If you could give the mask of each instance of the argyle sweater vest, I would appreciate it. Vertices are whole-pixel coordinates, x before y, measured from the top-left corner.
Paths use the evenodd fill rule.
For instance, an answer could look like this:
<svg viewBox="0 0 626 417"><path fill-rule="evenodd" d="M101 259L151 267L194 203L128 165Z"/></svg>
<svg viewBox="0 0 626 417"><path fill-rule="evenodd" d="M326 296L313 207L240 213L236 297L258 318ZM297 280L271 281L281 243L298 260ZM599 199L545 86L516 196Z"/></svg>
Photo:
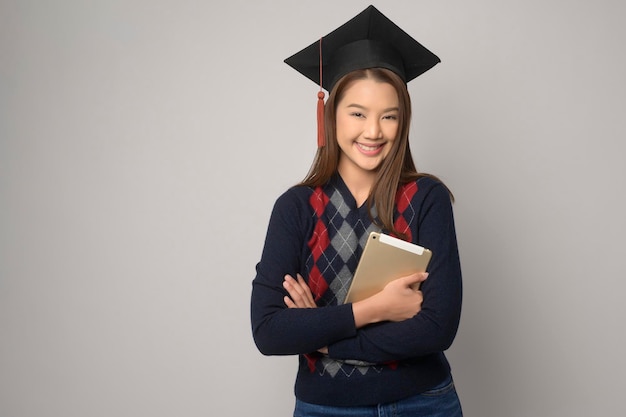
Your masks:
<svg viewBox="0 0 626 417"><path fill-rule="evenodd" d="M381 230L371 220L366 212L366 206L356 210L349 209L353 199L346 200L346 196L339 187L317 187L312 194L309 201L315 215L314 233L308 243L311 253L306 263L309 274L309 284L318 304L325 305L342 302L345 298L369 232ZM408 225L416 214L409 204L417 189L417 184L413 182L400 188L396 196L397 211L394 225L396 229L408 236L411 241L411 233ZM376 218L376 211L372 207L371 216ZM405 216L409 216L408 222Z"/></svg>
<svg viewBox="0 0 626 417"><path fill-rule="evenodd" d="M328 184L318 188L298 187L291 188L277 200L271 216L263 252L253 284L251 315L254 340L260 351L268 355L299 354L299 367L295 386L296 398L306 402L339 406L374 404L398 400L428 390L449 376L450 369L443 352L452 342L459 323L461 298L461 276L449 195L441 183L427 177L401 186L396 194L394 220L395 228L406 235L408 240L433 250L429 277L421 286L424 296L422 311L412 319L397 323L379 323L356 330L351 305L343 303L370 231L380 231L372 220L376 213L368 213L367 204L359 207L342 179L336 175ZM287 309L282 298L287 294L282 285L284 274L304 276L313 292L318 309ZM316 350L328 346L329 354L324 356Z"/></svg>
<svg viewBox="0 0 626 417"><path fill-rule="evenodd" d="M316 187L309 200L315 219L314 233L308 243L311 253L307 260L308 282L318 307L342 303L346 296L369 233L382 230L372 220L377 214L374 206L368 214L366 204L355 210L350 208L354 205L353 197L342 189L345 184L338 184L336 181L325 187ZM333 378L339 371L348 377L354 374L356 368L362 375L372 369L380 372L380 366L362 361L337 361L318 354L305 355L310 371L329 375ZM417 183L411 182L400 188L396 195L395 204L397 208L394 223L396 229L411 238L411 232L408 226L416 214L409 203L417 190ZM395 360L385 364L393 369L397 366Z"/></svg>

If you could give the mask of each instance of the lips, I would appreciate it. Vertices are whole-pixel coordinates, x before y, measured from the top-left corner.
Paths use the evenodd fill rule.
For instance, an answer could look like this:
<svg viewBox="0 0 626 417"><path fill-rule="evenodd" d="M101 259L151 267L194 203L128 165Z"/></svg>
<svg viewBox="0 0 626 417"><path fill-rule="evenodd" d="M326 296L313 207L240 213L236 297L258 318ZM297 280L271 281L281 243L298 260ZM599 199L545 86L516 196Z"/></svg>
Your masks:
<svg viewBox="0 0 626 417"><path fill-rule="evenodd" d="M366 155L375 155L377 154L383 149L384 143L368 145L357 142L356 143L357 147L360 151L362 153Z"/></svg>

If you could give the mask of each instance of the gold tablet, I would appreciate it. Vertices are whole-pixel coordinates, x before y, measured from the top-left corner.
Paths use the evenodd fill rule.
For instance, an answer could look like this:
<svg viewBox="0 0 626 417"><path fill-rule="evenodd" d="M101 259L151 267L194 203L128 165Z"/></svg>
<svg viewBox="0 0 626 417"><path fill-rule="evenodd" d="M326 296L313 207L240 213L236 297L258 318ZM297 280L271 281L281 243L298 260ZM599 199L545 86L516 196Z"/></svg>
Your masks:
<svg viewBox="0 0 626 417"><path fill-rule="evenodd" d="M419 272L425 272L432 255L431 251L418 245L378 232L373 232L369 235L344 303L355 302L370 297L383 289L385 285L396 279Z"/></svg>

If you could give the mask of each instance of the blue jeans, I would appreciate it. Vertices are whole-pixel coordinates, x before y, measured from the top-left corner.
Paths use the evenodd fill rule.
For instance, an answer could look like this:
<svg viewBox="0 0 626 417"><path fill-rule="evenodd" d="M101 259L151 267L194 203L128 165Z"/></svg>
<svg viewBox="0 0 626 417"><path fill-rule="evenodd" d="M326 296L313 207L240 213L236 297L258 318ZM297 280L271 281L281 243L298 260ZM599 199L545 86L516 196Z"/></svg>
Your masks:
<svg viewBox="0 0 626 417"><path fill-rule="evenodd" d="M462 417L461 405L452 379L448 379L441 384L429 391L395 402L370 406L340 407L311 404L296 400L296 405L293 417Z"/></svg>

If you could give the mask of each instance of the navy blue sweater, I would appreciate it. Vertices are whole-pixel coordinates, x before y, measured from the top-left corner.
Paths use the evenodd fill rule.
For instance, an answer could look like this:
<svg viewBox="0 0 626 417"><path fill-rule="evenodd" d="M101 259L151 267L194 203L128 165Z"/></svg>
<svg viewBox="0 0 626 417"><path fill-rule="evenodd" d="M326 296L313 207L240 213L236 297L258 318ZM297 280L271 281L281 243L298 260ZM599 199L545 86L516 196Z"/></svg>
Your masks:
<svg viewBox="0 0 626 417"><path fill-rule="evenodd" d="M460 320L462 289L460 267L451 202L447 189L438 181L425 177L401 187L396 198L395 227L407 235L411 241L432 250L433 254L428 271L430 276L421 286L424 297L421 311L411 319L400 322L384 322L356 329L351 304L342 304L369 232L377 229L370 219L366 205L359 207L342 179L337 175L327 185L315 189L301 186L291 188L276 201L270 220L264 248L252 289L251 312L253 336L258 349L265 355L299 355L299 366L295 389L297 398L310 403L338 406L351 406L383 403L402 399L430 389L449 375L450 368L443 353L452 343ZM316 297L317 309L287 309L282 298L287 294L282 285L285 274L304 276ZM327 345L329 355L320 355L317 350Z"/></svg>

